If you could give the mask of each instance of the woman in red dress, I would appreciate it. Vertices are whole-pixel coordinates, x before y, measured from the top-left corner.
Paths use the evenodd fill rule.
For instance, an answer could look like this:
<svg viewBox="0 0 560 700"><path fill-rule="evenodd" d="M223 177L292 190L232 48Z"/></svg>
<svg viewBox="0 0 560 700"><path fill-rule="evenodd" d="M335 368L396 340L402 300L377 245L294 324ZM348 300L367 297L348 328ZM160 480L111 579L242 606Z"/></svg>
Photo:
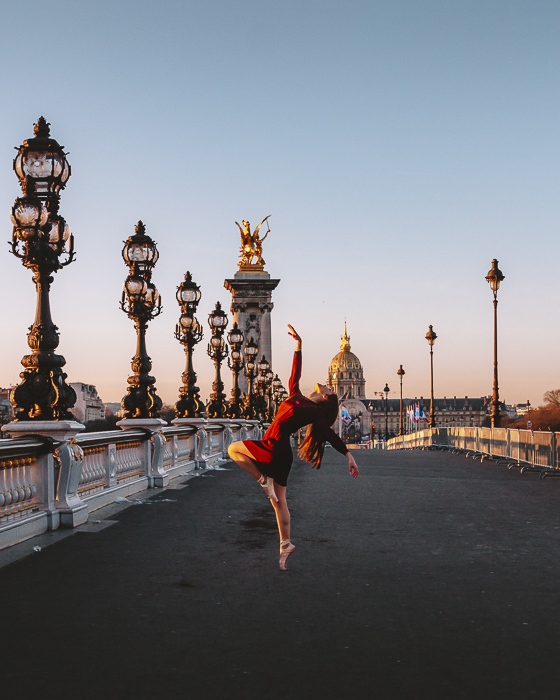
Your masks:
<svg viewBox="0 0 560 700"><path fill-rule="evenodd" d="M290 539L290 515L286 499L286 486L293 459L290 436L300 428L309 424L305 439L298 451L300 457L316 468L320 467L326 441L336 450L347 457L350 476L355 479L359 473L355 460L342 440L331 428L338 414L338 399L332 388L317 383L313 392L306 398L299 389L302 362L301 355L301 339L292 326L288 325L290 336L294 338L296 344L289 386L289 397L279 407L275 418L260 441L245 440L232 443L228 450L230 458L252 476L264 489L275 511L280 539L280 554L279 565L282 570L286 570L286 560L295 548Z"/></svg>

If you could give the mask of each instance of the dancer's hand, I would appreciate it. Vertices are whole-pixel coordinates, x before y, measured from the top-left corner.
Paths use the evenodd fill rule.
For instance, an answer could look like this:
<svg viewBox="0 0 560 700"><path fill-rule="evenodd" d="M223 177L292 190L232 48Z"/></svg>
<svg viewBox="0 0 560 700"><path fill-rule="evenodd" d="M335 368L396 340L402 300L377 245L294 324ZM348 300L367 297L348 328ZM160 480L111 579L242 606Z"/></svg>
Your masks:
<svg viewBox="0 0 560 700"><path fill-rule="evenodd" d="M357 478L359 474L358 466L357 465L353 456L348 451L347 456L349 467L349 472L351 477L353 478Z"/></svg>
<svg viewBox="0 0 560 700"><path fill-rule="evenodd" d="M296 350L301 350L301 347L302 341L300 336L290 324L288 324L288 329L289 329L288 333L296 342Z"/></svg>

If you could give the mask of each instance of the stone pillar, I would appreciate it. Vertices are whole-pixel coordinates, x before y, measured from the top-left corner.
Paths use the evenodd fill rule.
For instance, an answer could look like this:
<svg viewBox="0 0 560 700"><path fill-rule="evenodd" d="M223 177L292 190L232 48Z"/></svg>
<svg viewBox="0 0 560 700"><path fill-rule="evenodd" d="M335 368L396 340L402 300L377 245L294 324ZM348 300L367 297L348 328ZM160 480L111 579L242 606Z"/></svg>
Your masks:
<svg viewBox="0 0 560 700"><path fill-rule="evenodd" d="M243 332L246 342L251 336L259 347L258 360L264 355L273 368L271 332L272 291L276 288L280 281L279 279L271 279L269 274L259 265L252 265L242 266L232 279L226 279L224 285L232 294L231 310L233 315L233 322L237 321L239 329ZM239 378L239 385L242 392L247 392L247 383L243 372Z"/></svg>

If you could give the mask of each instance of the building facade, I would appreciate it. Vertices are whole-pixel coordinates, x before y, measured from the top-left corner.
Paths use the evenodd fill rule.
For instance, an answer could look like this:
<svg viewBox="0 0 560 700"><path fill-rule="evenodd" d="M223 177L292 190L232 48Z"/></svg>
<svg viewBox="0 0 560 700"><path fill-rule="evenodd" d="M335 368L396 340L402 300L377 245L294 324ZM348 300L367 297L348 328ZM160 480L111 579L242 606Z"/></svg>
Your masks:
<svg viewBox="0 0 560 700"><path fill-rule="evenodd" d="M436 427L481 427L488 416L491 405L489 397L473 398L467 397L434 398L434 415ZM367 407L373 427L373 432L376 437L381 438L392 437L400 434L401 415L400 408L400 399L385 398L381 396L374 399L365 399L364 403ZM430 406L430 400L421 397L412 399L403 397L403 434L429 428Z"/></svg>
<svg viewBox="0 0 560 700"><path fill-rule="evenodd" d="M77 399L72 411L77 421L85 425L90 421L101 420L105 419L105 407L100 397L99 397L95 386L79 382L69 384L76 393Z"/></svg>

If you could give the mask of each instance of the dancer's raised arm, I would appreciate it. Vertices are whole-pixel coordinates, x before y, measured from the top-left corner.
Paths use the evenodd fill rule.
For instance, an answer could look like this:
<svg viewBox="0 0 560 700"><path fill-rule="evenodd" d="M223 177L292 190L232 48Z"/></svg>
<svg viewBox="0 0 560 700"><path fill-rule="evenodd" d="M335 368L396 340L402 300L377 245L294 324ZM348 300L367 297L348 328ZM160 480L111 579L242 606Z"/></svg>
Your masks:
<svg viewBox="0 0 560 700"><path fill-rule="evenodd" d="M288 333L296 342L296 346L295 350L297 351L301 351L302 341L300 336L290 324L288 324L288 329L289 329Z"/></svg>

